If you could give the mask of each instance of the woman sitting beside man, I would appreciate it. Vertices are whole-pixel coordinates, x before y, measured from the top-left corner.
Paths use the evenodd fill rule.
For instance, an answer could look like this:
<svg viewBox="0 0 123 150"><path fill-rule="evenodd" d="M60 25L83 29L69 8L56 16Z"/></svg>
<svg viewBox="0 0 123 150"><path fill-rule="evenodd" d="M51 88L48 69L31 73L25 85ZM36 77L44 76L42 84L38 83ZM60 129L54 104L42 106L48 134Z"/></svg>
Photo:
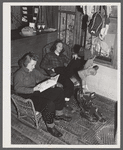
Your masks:
<svg viewBox="0 0 123 150"><path fill-rule="evenodd" d="M26 54L19 60L20 68L14 75L14 89L17 94L22 97L26 99L28 99L28 98L32 100L36 111L38 111L42 113L43 119L46 125L47 129L47 131L56 137L61 137L62 135L55 127L54 123L54 119L57 120L71 121L72 118L63 114L64 100L64 93L63 89L58 87L50 88L42 92L40 92L40 88L38 85L39 82L43 81L46 77L44 77L42 73L35 69L35 68L38 58L34 53L30 53L30 52Z"/></svg>
<svg viewBox="0 0 123 150"><path fill-rule="evenodd" d="M91 56L90 50L84 52L84 50L82 50L81 58L79 55L79 51L81 54L81 46L77 45L74 48L75 53L72 55L73 59L71 60L63 54L64 50L63 43L60 39L56 40L50 50L52 51L48 53L47 53L43 59L42 60L40 67L46 70L46 72L48 72L52 74L60 74L60 76L58 80L58 82L62 84L65 94L65 101L66 107L70 107L68 103L71 97L74 93L74 85L70 78L75 74L77 74L82 81L82 87L84 88L83 91L87 91L86 81L86 77L89 75L95 75L98 68L97 66L95 67L89 67L93 65L93 62L94 58L92 54ZM85 52L85 56L84 54ZM83 70L84 68L84 72Z"/></svg>

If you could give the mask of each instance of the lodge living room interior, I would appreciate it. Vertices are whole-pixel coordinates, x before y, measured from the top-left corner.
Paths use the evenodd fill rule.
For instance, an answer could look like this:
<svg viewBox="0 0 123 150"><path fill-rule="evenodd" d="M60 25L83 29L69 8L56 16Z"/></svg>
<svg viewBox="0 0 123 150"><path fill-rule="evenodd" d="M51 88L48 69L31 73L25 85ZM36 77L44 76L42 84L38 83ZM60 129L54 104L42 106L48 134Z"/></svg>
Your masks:
<svg viewBox="0 0 123 150"><path fill-rule="evenodd" d="M96 92L96 98L92 101L99 109L102 113L106 120L105 124L98 122L94 123L89 121L85 118L80 116L78 106L73 96L70 104L76 111L72 115L69 111L65 110L67 115L68 114L72 116L72 121L68 123L64 121L56 122L56 126L63 134L63 136L59 138L54 137L47 132L45 125L41 117L39 124L39 128L37 129L31 126L28 122L34 122L27 117L25 117L26 122L18 118L18 114L16 106L13 100L11 99L11 145L18 144L39 144L74 145L117 145L117 103L119 100L117 94L117 82L118 78L117 74L118 70L117 49L117 33L118 19L117 10L117 5L110 6L111 11L109 17L110 19L109 28L104 40L109 49L109 53L104 53L106 52L100 50L100 55L94 60L94 64L96 64L100 67L96 76L88 76L87 83L90 90ZM58 6L34 5L21 6L11 6L11 79L14 73L18 68L18 61L25 53L30 51L35 52L39 57L40 62L44 56L44 49L46 45L53 42L57 39L61 39L68 47L66 54L70 56L72 53L73 47L76 43L86 48L91 43L88 37L88 18L94 14L98 9L102 15L105 19L105 14L104 7L96 5L92 6L91 7L87 5L79 6L74 5L70 6ZM26 35L22 33L22 29L29 26L35 29L32 35ZM39 63L38 61L37 68L38 68ZM108 8L108 5L104 6ZM13 81L12 78L11 85Z"/></svg>

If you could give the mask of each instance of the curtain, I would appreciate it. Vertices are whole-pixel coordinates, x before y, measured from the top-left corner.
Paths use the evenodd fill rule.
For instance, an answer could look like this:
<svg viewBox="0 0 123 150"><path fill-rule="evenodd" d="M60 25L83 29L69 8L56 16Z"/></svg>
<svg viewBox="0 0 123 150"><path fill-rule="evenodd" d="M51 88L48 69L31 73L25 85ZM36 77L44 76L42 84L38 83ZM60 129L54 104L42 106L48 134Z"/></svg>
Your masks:
<svg viewBox="0 0 123 150"><path fill-rule="evenodd" d="M49 28L56 28L57 30L58 24L58 6L45 6L45 16L46 26Z"/></svg>
<svg viewBox="0 0 123 150"><path fill-rule="evenodd" d="M74 36L74 44L81 44L82 38L82 20L83 14L76 9L76 14L75 23Z"/></svg>

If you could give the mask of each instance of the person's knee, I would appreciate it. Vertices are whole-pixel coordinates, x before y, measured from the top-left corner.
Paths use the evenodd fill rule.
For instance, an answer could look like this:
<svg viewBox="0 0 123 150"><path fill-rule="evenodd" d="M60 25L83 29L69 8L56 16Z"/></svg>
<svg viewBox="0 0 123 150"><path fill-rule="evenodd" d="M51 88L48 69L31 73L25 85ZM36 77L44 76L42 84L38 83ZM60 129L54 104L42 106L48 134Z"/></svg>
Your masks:
<svg viewBox="0 0 123 150"><path fill-rule="evenodd" d="M74 85L72 81L70 79L69 81L69 85L71 89L74 89Z"/></svg>
<svg viewBox="0 0 123 150"><path fill-rule="evenodd" d="M55 90L56 90L56 94L62 98L64 98L64 92L62 88L58 87L56 87Z"/></svg>
<svg viewBox="0 0 123 150"><path fill-rule="evenodd" d="M55 105L53 101L49 101L51 102L48 102L46 107L49 113L50 112L54 112L55 110Z"/></svg>

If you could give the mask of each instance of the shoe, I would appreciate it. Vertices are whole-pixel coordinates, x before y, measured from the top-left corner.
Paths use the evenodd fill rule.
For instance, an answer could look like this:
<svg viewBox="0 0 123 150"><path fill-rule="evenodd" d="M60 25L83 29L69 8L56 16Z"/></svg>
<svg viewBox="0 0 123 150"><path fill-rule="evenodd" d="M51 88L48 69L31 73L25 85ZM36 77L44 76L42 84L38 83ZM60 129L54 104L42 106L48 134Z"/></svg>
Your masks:
<svg viewBox="0 0 123 150"><path fill-rule="evenodd" d="M104 124L106 121L105 117L104 119L102 115L102 113L98 110L100 109L97 109L94 115L95 115L96 118L97 116L98 121Z"/></svg>
<svg viewBox="0 0 123 150"><path fill-rule="evenodd" d="M72 119L73 118L68 116L62 115L58 116L55 116L55 120L63 120L67 122L70 122Z"/></svg>
<svg viewBox="0 0 123 150"><path fill-rule="evenodd" d="M73 111L73 108L70 106L68 102L65 102L65 108L70 111Z"/></svg>
<svg viewBox="0 0 123 150"><path fill-rule="evenodd" d="M75 86L80 86L80 84L77 80L75 83L74 81L74 86L77 87Z"/></svg>
<svg viewBox="0 0 123 150"><path fill-rule="evenodd" d="M106 123L106 120L104 118L102 118L98 120L100 121L98 122L104 123L102 124Z"/></svg>
<svg viewBox="0 0 123 150"><path fill-rule="evenodd" d="M47 131L52 135L56 137L60 137L64 134L60 133L54 126L53 128L47 127Z"/></svg>
<svg viewBox="0 0 123 150"><path fill-rule="evenodd" d="M80 116L83 118L87 119L89 122L93 122L94 123L98 122L98 119L95 117L91 115L87 112L83 113L85 112L80 112Z"/></svg>
<svg viewBox="0 0 123 150"><path fill-rule="evenodd" d="M100 66L96 65L92 67L96 70L100 69L99 68L99 67Z"/></svg>

